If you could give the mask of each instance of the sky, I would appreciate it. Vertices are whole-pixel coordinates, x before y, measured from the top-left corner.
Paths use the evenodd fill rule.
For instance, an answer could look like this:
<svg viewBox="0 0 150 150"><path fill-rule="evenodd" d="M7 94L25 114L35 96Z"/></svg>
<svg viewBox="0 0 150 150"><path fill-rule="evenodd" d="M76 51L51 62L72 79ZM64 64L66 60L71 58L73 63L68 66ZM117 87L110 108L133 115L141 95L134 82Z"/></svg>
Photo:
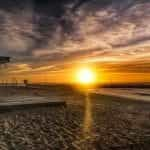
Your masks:
<svg viewBox="0 0 150 150"><path fill-rule="evenodd" d="M101 82L150 82L150 4L150 0L54 0L26 0L22 1L18 0L0 0L0 56L11 56L11 63L1 69L1 75L0 80L20 80L27 79L33 82L72 82L74 71L82 66L86 66L95 68L98 75L98 81Z"/></svg>

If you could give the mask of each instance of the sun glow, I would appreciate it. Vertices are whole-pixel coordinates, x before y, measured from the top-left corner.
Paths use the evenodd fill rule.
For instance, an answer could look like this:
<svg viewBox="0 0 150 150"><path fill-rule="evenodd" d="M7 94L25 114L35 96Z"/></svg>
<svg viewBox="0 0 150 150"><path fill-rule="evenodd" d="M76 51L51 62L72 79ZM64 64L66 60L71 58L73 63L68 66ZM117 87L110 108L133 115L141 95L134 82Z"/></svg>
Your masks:
<svg viewBox="0 0 150 150"><path fill-rule="evenodd" d="M78 83L85 84L91 84L95 82L96 78L95 72L91 69L89 68L81 68L81 69L77 71L77 75L76 79Z"/></svg>

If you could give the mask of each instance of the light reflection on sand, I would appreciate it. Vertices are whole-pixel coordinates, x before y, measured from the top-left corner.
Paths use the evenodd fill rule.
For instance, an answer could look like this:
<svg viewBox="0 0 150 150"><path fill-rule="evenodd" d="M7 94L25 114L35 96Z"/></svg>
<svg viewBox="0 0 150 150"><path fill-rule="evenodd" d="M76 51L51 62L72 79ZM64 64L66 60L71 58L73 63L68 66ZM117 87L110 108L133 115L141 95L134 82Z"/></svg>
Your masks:
<svg viewBox="0 0 150 150"><path fill-rule="evenodd" d="M93 121L92 114L92 105L91 100L88 94L89 93L86 93L85 104L85 112L84 116L83 129L84 136L86 136L90 134L91 133L92 121Z"/></svg>
<svg viewBox="0 0 150 150"><path fill-rule="evenodd" d="M123 98L128 98L134 100L145 101L150 102L150 88L100 88L102 89L91 90L91 93L93 93L107 95L118 97Z"/></svg>

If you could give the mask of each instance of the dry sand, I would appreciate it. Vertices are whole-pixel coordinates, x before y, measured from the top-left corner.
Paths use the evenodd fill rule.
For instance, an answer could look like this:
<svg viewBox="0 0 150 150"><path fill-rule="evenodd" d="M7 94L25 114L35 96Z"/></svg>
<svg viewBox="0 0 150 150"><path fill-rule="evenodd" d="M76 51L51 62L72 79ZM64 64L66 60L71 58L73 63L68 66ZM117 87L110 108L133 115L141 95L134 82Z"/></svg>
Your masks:
<svg viewBox="0 0 150 150"><path fill-rule="evenodd" d="M32 109L24 109L18 110L12 109L5 111L0 111L0 150L67 150L65 149L72 150L102 150L107 150L111 149L126 150L132 149L133 150L149 150L150 144L150 103L132 101L124 99L116 98L109 96L104 96L96 94L85 96L77 92L73 91L67 92L64 90L57 90L52 92L49 90L36 89L16 88L0 88L0 98L5 97L12 95L28 95L45 96L50 98L54 96L63 99L67 100L67 107L60 106L58 107L39 107Z"/></svg>

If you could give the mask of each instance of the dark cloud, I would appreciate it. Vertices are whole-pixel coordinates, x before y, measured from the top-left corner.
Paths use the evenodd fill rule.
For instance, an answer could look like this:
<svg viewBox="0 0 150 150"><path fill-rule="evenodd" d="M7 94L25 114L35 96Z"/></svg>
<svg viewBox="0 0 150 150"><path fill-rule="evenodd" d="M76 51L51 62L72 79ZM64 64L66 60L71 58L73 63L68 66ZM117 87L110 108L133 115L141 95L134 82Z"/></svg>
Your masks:
<svg viewBox="0 0 150 150"><path fill-rule="evenodd" d="M47 0L26 0L22 1L18 0L0 0L0 55L8 55L13 57L14 63L24 63L30 65L31 68L49 63L60 63L71 60L82 59L88 58L89 59L96 59L96 61L105 60L105 57L114 58L109 60L120 60L126 55L126 59L138 57L141 53L142 57L149 55L149 51L145 50L139 52L135 51L140 43L144 49L145 43L149 42L150 36L150 13L149 9L150 5L150 0L83 0L57 0L53 1ZM133 71L139 70L137 66L135 69Z"/></svg>

